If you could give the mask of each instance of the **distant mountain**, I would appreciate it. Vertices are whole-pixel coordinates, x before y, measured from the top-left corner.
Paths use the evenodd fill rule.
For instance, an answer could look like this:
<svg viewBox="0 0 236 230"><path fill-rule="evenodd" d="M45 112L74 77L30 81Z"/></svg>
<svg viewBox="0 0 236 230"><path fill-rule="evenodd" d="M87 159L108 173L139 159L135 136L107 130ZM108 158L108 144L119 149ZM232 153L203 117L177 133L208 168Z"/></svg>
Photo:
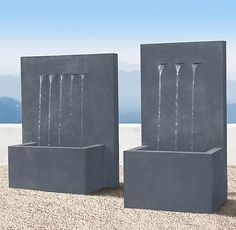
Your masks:
<svg viewBox="0 0 236 230"><path fill-rule="evenodd" d="M119 62L119 123L141 123L141 96L140 75L139 66L135 64L131 64L123 62ZM20 77L14 76L0 76L0 97L6 97L15 99L19 102L21 100L20 95ZM236 80L229 79L227 82L227 91L228 113L227 117L229 123L236 123L235 107L236 105ZM19 115L16 114L16 118L12 118L14 123L18 119ZM0 114L3 114L1 106L0 108ZM230 76L232 77L235 75L231 74ZM0 123L2 122L0 119Z"/></svg>
<svg viewBox="0 0 236 230"><path fill-rule="evenodd" d="M133 71L129 72L125 71L119 71L119 123L141 123L141 98L140 71ZM227 123L236 123L236 80L229 79L227 82L227 103L228 101L227 110Z"/></svg>
<svg viewBox="0 0 236 230"><path fill-rule="evenodd" d="M125 62L119 61L118 66L119 66L119 70L122 71L130 72L135 71L139 71L140 69L140 65L138 64L133 64Z"/></svg>
<svg viewBox="0 0 236 230"><path fill-rule="evenodd" d="M236 103L234 104L228 104L227 107L227 123L236 123Z"/></svg>
<svg viewBox="0 0 236 230"><path fill-rule="evenodd" d="M227 103L229 104L233 104L235 103L236 105L236 80L232 80L230 78L227 82Z"/></svg>
<svg viewBox="0 0 236 230"><path fill-rule="evenodd" d="M0 123L21 123L21 103L17 100L11 98L5 97L0 97Z"/></svg>
<svg viewBox="0 0 236 230"><path fill-rule="evenodd" d="M141 121L141 97L140 72L138 71L133 71L129 72L125 71L119 71L119 122L122 123L140 123Z"/></svg>
<svg viewBox="0 0 236 230"><path fill-rule="evenodd" d="M21 99L21 87L20 89L21 83L21 78L18 76L13 76L9 75L7 76L0 76L0 97L6 97L13 98L20 101Z"/></svg>

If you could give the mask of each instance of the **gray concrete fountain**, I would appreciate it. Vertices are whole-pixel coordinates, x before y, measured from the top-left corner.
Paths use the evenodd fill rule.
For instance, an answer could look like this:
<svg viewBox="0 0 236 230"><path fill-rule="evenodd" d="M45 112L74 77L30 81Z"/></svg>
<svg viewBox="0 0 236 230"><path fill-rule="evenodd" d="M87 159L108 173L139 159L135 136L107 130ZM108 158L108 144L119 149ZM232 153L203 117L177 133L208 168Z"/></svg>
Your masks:
<svg viewBox="0 0 236 230"><path fill-rule="evenodd" d="M124 161L125 201L125 207L132 208L157 209L161 210L209 213L213 212L227 200L227 161L226 126L226 43L222 41L210 42L151 44L141 45L141 83L142 133L142 146L124 152Z"/></svg>
<svg viewBox="0 0 236 230"><path fill-rule="evenodd" d="M9 187L16 188L33 189L47 191L86 194L105 187L116 187L119 183L119 163L118 140L118 68L116 54L98 54L96 55L79 55L36 57L23 57L21 61L22 93L22 114L23 144L9 147Z"/></svg>

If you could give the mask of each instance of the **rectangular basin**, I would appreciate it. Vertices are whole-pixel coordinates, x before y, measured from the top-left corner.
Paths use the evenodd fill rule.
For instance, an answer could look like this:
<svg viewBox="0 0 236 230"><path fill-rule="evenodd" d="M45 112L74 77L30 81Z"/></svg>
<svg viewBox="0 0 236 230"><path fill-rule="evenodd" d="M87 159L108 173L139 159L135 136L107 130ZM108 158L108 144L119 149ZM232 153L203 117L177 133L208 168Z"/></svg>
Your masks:
<svg viewBox="0 0 236 230"><path fill-rule="evenodd" d="M64 147L42 146L38 146L37 143L26 143L28 144L17 145L8 147L9 182L9 187L14 188L18 188L56 192L80 194L87 194L102 188L104 187L104 145L96 145L81 147Z"/></svg>
<svg viewBox="0 0 236 230"><path fill-rule="evenodd" d="M124 189L124 206L127 208L137 208L159 210L188 212L207 213L211 213L217 210L227 199L227 176L226 155L225 148L213 148L205 152L191 152L169 151L160 151L154 150L149 146L142 146L124 152Z"/></svg>

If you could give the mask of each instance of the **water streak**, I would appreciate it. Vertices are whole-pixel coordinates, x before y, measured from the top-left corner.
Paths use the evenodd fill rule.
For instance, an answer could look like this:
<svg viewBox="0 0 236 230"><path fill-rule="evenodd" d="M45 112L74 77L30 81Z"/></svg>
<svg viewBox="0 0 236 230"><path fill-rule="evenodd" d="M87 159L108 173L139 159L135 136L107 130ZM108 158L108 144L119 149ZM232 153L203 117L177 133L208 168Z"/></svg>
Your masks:
<svg viewBox="0 0 236 230"><path fill-rule="evenodd" d="M78 75L74 74L71 74L73 75L70 75L70 91L69 89L70 93L69 91L70 96L69 107L69 111L70 127L70 132L72 143L73 141L73 124L72 120L73 110L73 89L74 81L74 77Z"/></svg>
<svg viewBox="0 0 236 230"><path fill-rule="evenodd" d="M52 145L51 144L51 112L52 96L52 84L54 77L55 76L51 74L50 76L49 74L49 96L48 111L48 146Z"/></svg>
<svg viewBox="0 0 236 230"><path fill-rule="evenodd" d="M164 68L167 65L165 64L159 64L158 67L159 78L158 79L158 88L159 86L158 95L158 108L157 125L157 150L161 149L160 148L160 137L161 121L161 98L162 82L162 72Z"/></svg>
<svg viewBox="0 0 236 230"><path fill-rule="evenodd" d="M81 90L80 105L80 143L82 147L83 145L83 137L84 129L83 131L84 127L83 128L84 124L84 79L86 75L84 74L79 75L81 76Z"/></svg>
<svg viewBox="0 0 236 230"><path fill-rule="evenodd" d="M72 117L73 103L73 87L74 77L77 75L74 74L70 76L70 113L69 111L70 122L72 122Z"/></svg>
<svg viewBox="0 0 236 230"><path fill-rule="evenodd" d="M62 118L62 95L63 79L64 75L63 74L58 77L60 77L59 86L60 86L59 93L59 115L58 130L58 145L61 146L61 134Z"/></svg>
<svg viewBox="0 0 236 230"><path fill-rule="evenodd" d="M179 123L178 125L179 108L178 104L179 96L179 81L180 77L179 73L181 68L183 65L182 63L177 63L179 64L175 64L176 70L176 89L175 106L175 134L174 147L176 152L178 149L178 127Z"/></svg>
<svg viewBox="0 0 236 230"><path fill-rule="evenodd" d="M40 82L39 89L39 101L38 116L38 145L42 144L41 143L41 113L42 97L42 86L43 80L45 75L40 75L39 78Z"/></svg>
<svg viewBox="0 0 236 230"><path fill-rule="evenodd" d="M193 138L194 134L194 113L195 97L195 80L196 70L198 66L199 63L193 63L192 66L192 74L193 72L192 77L192 99L191 116L191 151L193 151L194 147L194 142Z"/></svg>

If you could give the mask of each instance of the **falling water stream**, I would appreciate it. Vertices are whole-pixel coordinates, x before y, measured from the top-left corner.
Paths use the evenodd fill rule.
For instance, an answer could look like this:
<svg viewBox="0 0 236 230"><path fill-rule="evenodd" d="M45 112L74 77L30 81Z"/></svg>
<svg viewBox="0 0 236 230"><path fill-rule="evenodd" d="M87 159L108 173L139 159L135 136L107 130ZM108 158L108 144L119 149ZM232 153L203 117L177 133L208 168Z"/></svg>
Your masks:
<svg viewBox="0 0 236 230"><path fill-rule="evenodd" d="M59 96L59 115L58 130L58 145L61 146L61 134L62 118L62 93L63 81L64 75L60 75L59 78L60 76L59 87L60 85Z"/></svg>
<svg viewBox="0 0 236 230"><path fill-rule="evenodd" d="M196 70L198 66L199 63L193 63L192 66L192 74L193 72L192 77L192 99L191 116L191 151L193 151L194 147L194 142L193 138L194 134L194 113L195 97L195 82Z"/></svg>
<svg viewBox="0 0 236 230"><path fill-rule="evenodd" d="M69 91L70 97L69 101L70 99L69 106L69 115L70 123L71 135L70 133L71 137L71 140L73 140L73 124L72 120L73 108L73 91L74 77L78 75L74 74L72 74L70 77L70 89Z"/></svg>
<svg viewBox="0 0 236 230"><path fill-rule="evenodd" d="M73 103L73 89L74 77L77 75L74 74L70 76L70 113L69 111L70 123L72 121L72 117Z"/></svg>
<svg viewBox="0 0 236 230"><path fill-rule="evenodd" d="M165 64L159 64L158 67L159 78L158 79L159 88L158 93L158 108L157 125L157 150L161 149L160 148L160 137L161 121L161 94L162 84L161 86L162 82L162 72L164 68L167 65Z"/></svg>
<svg viewBox="0 0 236 230"><path fill-rule="evenodd" d="M41 141L41 134L40 136L41 132L41 113L42 97L42 85L44 77L44 75L40 75L39 78L40 82L39 91L39 104L38 113L39 111L38 118L38 145L40 145Z"/></svg>
<svg viewBox="0 0 236 230"><path fill-rule="evenodd" d="M80 77L81 75L81 90L80 105L80 143L82 147L83 145L83 137L84 129L83 131L84 127L83 128L84 124L84 82L85 74L81 74Z"/></svg>
<svg viewBox="0 0 236 230"><path fill-rule="evenodd" d="M52 145L51 144L51 111L52 95L52 82L54 78L54 75L49 75L49 96L48 111L48 146Z"/></svg>
<svg viewBox="0 0 236 230"><path fill-rule="evenodd" d="M178 125L179 107L178 103L179 97L179 81L180 77L179 73L181 68L183 64L182 63L176 64L175 63L176 71L176 89L175 106L175 134L174 147L176 152L178 148L178 127L179 123Z"/></svg>
<svg viewBox="0 0 236 230"><path fill-rule="evenodd" d="M80 142L81 146L83 145L84 125L84 79L86 78L86 74L76 75L78 74L72 74L71 76L70 74L69 103L69 117L71 125L71 130L73 131L72 117L73 113L73 90L74 80L75 76L80 76L81 78L81 88L80 93L81 91L80 100ZM65 74L61 74L60 76L59 74L59 94L58 125L58 146L61 146L61 140L62 120L62 106L63 84L63 80L65 76ZM49 78L49 90L48 111L48 123L47 127L48 133L48 146L52 145L51 144L51 119L52 113L51 115L52 105L52 88L53 82L55 75L50 73ZM40 146L41 123L41 117L42 95L42 86L43 80L46 75L40 75L39 77L40 81L39 92L39 107L38 112L39 110L38 119L38 142Z"/></svg>

